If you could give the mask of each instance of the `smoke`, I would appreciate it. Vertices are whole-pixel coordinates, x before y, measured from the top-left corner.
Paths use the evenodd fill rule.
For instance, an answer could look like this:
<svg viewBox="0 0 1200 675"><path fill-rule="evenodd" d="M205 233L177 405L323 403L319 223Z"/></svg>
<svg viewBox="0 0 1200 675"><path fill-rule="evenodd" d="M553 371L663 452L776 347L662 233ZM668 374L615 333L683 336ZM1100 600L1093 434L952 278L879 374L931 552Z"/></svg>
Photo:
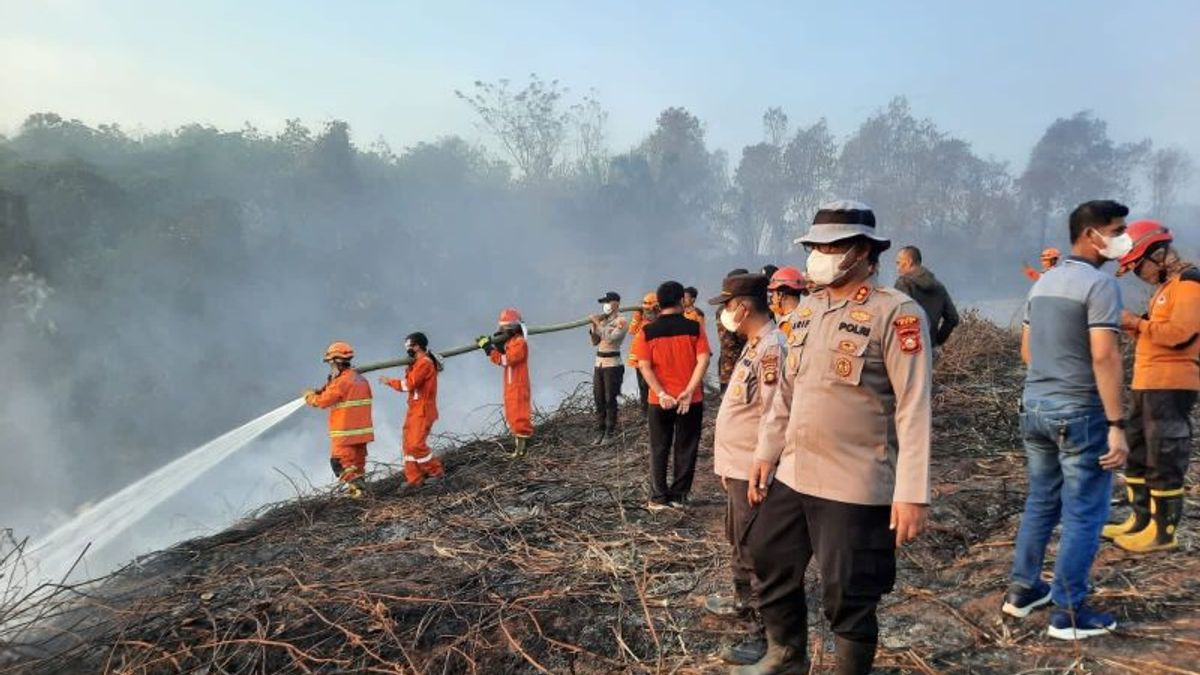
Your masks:
<svg viewBox="0 0 1200 675"><path fill-rule="evenodd" d="M94 127L52 114L33 115L12 139L0 139L0 280L0 351L8 388L0 400L0 524L37 538L81 510L324 379L321 353L334 338L354 344L360 364L398 356L406 333L422 330L436 352L493 332L499 309L516 305L530 324L555 323L596 311L599 294L615 289L630 303L669 277L713 295L728 268L803 263L803 254L786 245L819 199L841 193L862 197L877 208L882 228L900 243L917 243L961 305L994 301L999 319L1027 287L1018 263L1037 258L1036 236L1044 222L1066 230L1060 207L1076 194L1047 194L1040 212L1028 196L1033 180L973 155L967 143L949 137L898 100L871 117L848 139L834 139L820 122L790 135L784 118L771 143L748 146L734 169L725 153L707 148L702 121L680 107L663 111L639 146L614 155L586 143L590 157L566 157L522 174L493 154L452 136L395 152L380 142L365 148L339 120L313 130L292 119L279 134L196 126L132 137L115 125ZM323 413L304 409L270 433L228 458L144 519L127 538L88 561L91 574L182 537L216 531L262 504L331 483ZM441 380L439 433L500 432L501 371L476 353L448 360ZM546 410L591 377L592 349L584 330L532 337L533 403ZM377 435L371 460L398 464L403 397L375 383ZM1075 117L1063 122L1088 127L1098 156L1116 157L1096 120ZM1106 170L1075 179L1076 193L1117 187ZM1050 144L1043 163L1053 175L1060 152ZM1120 146L1122 159L1142 149ZM884 158L896 146L909 154Z"/></svg>

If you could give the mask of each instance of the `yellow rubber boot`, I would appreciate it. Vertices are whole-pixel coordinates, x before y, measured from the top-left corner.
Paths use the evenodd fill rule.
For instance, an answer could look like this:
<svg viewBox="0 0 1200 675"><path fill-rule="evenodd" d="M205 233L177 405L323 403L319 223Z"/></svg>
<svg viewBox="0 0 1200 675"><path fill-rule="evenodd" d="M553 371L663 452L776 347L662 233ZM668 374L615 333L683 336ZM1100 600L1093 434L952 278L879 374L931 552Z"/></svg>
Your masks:
<svg viewBox="0 0 1200 675"><path fill-rule="evenodd" d="M1128 517L1122 522L1105 525L1101 535L1103 539L1113 540L1120 536L1127 535L1139 532L1146 528L1151 519L1150 510L1150 494L1143 478L1127 477L1126 482L1127 497L1131 507L1131 511Z"/></svg>
<svg viewBox="0 0 1200 675"><path fill-rule="evenodd" d="M1178 547L1176 532L1182 515L1183 497L1183 489L1172 490L1151 490L1151 523L1139 532L1119 536L1113 541L1117 546L1129 552L1142 553L1171 550Z"/></svg>

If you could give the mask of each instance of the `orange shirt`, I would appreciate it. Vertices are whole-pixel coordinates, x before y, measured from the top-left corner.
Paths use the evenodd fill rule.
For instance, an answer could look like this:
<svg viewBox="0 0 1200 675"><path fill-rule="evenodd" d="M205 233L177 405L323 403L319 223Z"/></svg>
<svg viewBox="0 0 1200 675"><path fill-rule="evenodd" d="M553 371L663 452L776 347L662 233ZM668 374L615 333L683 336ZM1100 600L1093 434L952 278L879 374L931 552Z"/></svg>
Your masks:
<svg viewBox="0 0 1200 675"><path fill-rule="evenodd" d="M403 379L390 378L385 381L391 388L408 393L408 417L420 417L431 422L438 420L437 398L438 376L437 366L429 354L419 354L408 367Z"/></svg>
<svg viewBox="0 0 1200 675"><path fill-rule="evenodd" d="M1173 277L1159 287L1150 300L1146 319L1139 321L1134 363L1132 388L1136 390L1200 390L1200 271L1189 269L1182 274Z"/></svg>
<svg viewBox="0 0 1200 675"><path fill-rule="evenodd" d="M305 399L307 403L316 407L329 409L329 432L333 445L344 446L365 444L374 440L372 417L372 394L368 381L352 368L346 368L339 373L337 377L331 379L319 394L312 394Z"/></svg>
<svg viewBox="0 0 1200 675"><path fill-rule="evenodd" d="M659 383L668 394L676 395L684 390L690 381L700 355L709 354L710 350L705 332L701 324L680 314L665 314L645 326L635 338L631 351L641 363L649 363ZM692 402L700 402L703 398L702 387L698 387L692 396ZM659 401L657 392L652 389L649 393L649 403L656 406Z"/></svg>
<svg viewBox="0 0 1200 675"><path fill-rule="evenodd" d="M704 312L695 307L692 307L684 310L683 315L687 318L703 325L705 317Z"/></svg>

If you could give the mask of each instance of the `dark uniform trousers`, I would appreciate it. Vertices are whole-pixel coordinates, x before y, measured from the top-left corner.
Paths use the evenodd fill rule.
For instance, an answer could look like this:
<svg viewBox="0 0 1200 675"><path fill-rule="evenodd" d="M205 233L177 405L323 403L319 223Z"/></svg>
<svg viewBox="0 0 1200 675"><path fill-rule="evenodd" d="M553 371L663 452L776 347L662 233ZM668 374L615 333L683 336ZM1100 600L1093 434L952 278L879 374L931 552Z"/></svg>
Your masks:
<svg viewBox="0 0 1200 675"><path fill-rule="evenodd" d="M657 405L649 405L648 420L651 468L651 501L662 503L686 500L693 483L702 429L703 402L692 403L686 414L679 414L675 409L665 410ZM668 484L667 479L668 462L673 459L672 481Z"/></svg>
<svg viewBox="0 0 1200 675"><path fill-rule="evenodd" d="M823 610L833 632L839 637L859 643L876 643L878 636L876 608L883 595L893 590L896 574L895 533L889 529L891 506L860 505L829 500L799 493L778 481L774 481L750 526L747 540L759 584L759 610L769 631L780 631L771 638L783 644L805 649L807 642L807 611L804 578L809 561L815 556L821 581Z"/></svg>
<svg viewBox="0 0 1200 675"><path fill-rule="evenodd" d="M643 416L647 415L649 406L648 400L649 388L648 382L647 382L639 369L635 368L641 408Z"/></svg>
<svg viewBox="0 0 1200 675"><path fill-rule="evenodd" d="M618 416L618 399L623 381L625 369L623 365L605 367L595 367L593 377L593 390L597 421L597 429L609 432L616 431Z"/></svg>
<svg viewBox="0 0 1200 675"><path fill-rule="evenodd" d="M748 500L748 481L734 478L726 478L727 504L725 524L727 537L733 550L732 571L736 597L743 606L757 609L757 582L746 536L753 509Z"/></svg>
<svg viewBox="0 0 1200 675"><path fill-rule="evenodd" d="M1126 471L1126 477L1145 479L1148 489L1169 490L1183 487L1191 451L1190 413L1197 399L1197 392L1188 390L1133 390L1132 405L1128 420L1127 438L1130 449Z"/></svg>

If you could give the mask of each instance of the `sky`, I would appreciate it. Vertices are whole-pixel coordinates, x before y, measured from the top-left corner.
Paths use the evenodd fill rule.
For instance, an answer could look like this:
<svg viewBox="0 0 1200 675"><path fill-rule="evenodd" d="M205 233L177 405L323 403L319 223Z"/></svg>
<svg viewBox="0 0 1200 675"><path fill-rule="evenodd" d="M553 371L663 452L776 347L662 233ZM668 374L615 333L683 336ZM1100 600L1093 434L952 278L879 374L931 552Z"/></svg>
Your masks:
<svg viewBox="0 0 1200 675"><path fill-rule="evenodd" d="M0 0L0 134L13 134L28 113L50 111L91 124L118 122L127 131L160 131L196 121L234 129L248 121L263 130L277 130L293 116L315 126L334 118L347 120L360 146L382 137L396 150L452 133L496 147L475 125L469 108L453 94L479 80L523 80L531 73L562 82L577 96L592 90L609 112L610 146L619 151L640 142L664 107L685 106L705 122L711 144L737 157L742 146L762 139L761 114L769 106L782 106L796 126L826 117L835 133L844 137L896 95L907 95L915 113L973 144L980 153L1023 166L1033 144L1052 120L1088 109L1110 123L1110 136L1122 142L1151 137L1158 145L1178 145L1200 158L1200 3L1189 0L1138 3L1090 0L982 2L656 2L379 2L217 1L185 3L135 0Z"/></svg>

